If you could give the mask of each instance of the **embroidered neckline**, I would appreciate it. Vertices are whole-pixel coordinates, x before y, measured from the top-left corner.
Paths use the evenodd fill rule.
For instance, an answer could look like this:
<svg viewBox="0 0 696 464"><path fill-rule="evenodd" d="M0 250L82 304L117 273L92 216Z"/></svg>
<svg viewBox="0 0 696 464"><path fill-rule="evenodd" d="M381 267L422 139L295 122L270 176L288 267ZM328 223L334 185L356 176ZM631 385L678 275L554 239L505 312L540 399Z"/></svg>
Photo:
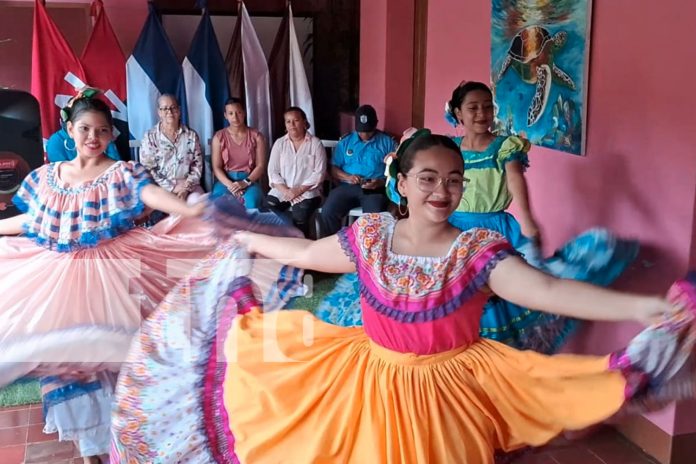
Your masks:
<svg viewBox="0 0 696 464"><path fill-rule="evenodd" d="M76 194L91 190L105 183L109 175L120 166L123 161L116 161L108 167L94 179L74 187L64 187L65 183L58 175L58 169L64 162L52 163L48 165L48 171L47 175L48 185L53 189L61 193L68 194Z"/></svg>
<svg viewBox="0 0 696 464"><path fill-rule="evenodd" d="M448 260L456 250L461 241L463 236L468 232L466 231L461 231L453 241L448 249L447 254L440 256L432 256L410 255L393 252L393 246L394 234L396 225L399 221L389 216L386 233L387 249L387 253L388 257L399 259L413 259L417 261L443 262Z"/></svg>
<svg viewBox="0 0 696 464"><path fill-rule="evenodd" d="M459 148L462 153L477 154L488 154L492 152L496 153L506 138L507 137L501 136L496 136L491 141L485 150L471 150L462 148L461 144L466 137L457 137L458 141L457 144Z"/></svg>
<svg viewBox="0 0 696 464"><path fill-rule="evenodd" d="M486 285L492 269L502 260L513 254L509 249L503 248L494 252L487 263L472 277L461 292L453 297L427 309L416 311L410 311L398 309L384 302L364 284L360 281L360 294L367 306L378 313L398 322L409 323L431 322L445 317L462 308L464 304L476 296Z"/></svg>

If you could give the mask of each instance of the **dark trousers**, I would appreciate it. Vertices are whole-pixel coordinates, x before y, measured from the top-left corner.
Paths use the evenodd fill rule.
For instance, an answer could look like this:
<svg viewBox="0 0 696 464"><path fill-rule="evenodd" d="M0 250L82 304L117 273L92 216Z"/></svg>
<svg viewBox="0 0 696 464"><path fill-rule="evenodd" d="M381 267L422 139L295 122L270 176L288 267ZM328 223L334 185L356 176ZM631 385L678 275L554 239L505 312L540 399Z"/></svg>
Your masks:
<svg viewBox="0 0 696 464"><path fill-rule="evenodd" d="M362 208L364 213L373 213L386 211L388 203L384 188L372 190L363 190L360 185L342 183L331 190L323 206L319 221L321 230L321 236L327 236L336 233L341 227L344 219L350 210L359 206Z"/></svg>
<svg viewBox="0 0 696 464"><path fill-rule="evenodd" d="M317 197L303 200L293 205L289 202L282 201L276 197L268 195L266 201L269 209L274 212L280 214L285 214L291 207L291 217L294 225L304 233L305 237L309 237L309 225L312 214L321 205L321 198Z"/></svg>

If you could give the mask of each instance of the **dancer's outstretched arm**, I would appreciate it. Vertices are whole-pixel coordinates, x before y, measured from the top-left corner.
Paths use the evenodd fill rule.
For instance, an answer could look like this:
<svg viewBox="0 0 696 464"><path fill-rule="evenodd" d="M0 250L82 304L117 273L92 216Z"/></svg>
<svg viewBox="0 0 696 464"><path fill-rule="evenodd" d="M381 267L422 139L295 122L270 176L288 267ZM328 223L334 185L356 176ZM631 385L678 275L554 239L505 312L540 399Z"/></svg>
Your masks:
<svg viewBox="0 0 696 464"><path fill-rule="evenodd" d="M345 253L341 247L337 234L315 241L306 239L268 236L249 232L239 232L235 234L235 239L246 246L249 251L278 261L284 264L291 265L299 268L329 273L347 273L356 271L355 265Z"/></svg>
<svg viewBox="0 0 696 464"><path fill-rule="evenodd" d="M198 202L193 204L189 204L175 195L153 184L144 186L141 192L141 199L148 207L171 214L178 214L187 217L195 217L201 215L205 208L205 202Z"/></svg>
<svg viewBox="0 0 696 464"><path fill-rule="evenodd" d="M23 224L29 220L28 214L22 214L1 220L0 221L0 236L5 235L17 235L23 232Z"/></svg>
<svg viewBox="0 0 696 464"><path fill-rule="evenodd" d="M663 298L656 296L642 295L611 290L578 281L556 278L532 268L519 257L513 256L502 260L491 272L489 280L489 287L497 296L522 306L546 312L582 319L612 321L632 320L649 323L671 309L670 304Z"/></svg>
<svg viewBox="0 0 696 464"><path fill-rule="evenodd" d="M523 173L524 169L522 165L519 161L512 161L505 164L506 172L506 182L509 190L519 211L521 228L523 235L531 239L537 240L541 247L541 233L538 225L531 210L527 183Z"/></svg>

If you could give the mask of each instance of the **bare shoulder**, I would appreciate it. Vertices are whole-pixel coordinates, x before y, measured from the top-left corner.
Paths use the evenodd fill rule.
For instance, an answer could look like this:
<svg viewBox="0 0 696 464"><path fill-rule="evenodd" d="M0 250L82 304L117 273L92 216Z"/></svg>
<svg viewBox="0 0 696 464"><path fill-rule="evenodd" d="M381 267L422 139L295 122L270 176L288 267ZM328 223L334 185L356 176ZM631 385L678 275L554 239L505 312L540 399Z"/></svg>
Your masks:
<svg viewBox="0 0 696 464"><path fill-rule="evenodd" d="M252 136L256 143L265 143L265 141L266 141L264 136L259 130L250 128L249 130L252 132Z"/></svg>

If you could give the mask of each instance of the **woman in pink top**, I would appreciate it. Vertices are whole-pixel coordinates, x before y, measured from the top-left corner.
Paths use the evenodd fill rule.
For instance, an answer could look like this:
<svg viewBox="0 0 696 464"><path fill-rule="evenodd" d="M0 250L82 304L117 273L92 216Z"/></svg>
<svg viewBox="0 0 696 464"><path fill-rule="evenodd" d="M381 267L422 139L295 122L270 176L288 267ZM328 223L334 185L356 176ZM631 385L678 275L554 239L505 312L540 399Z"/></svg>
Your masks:
<svg viewBox="0 0 696 464"><path fill-rule="evenodd" d="M325 150L319 139L308 132L309 123L303 110L297 107L289 107L284 114L284 118L287 134L275 141L271 151L268 172L271 189L267 197L267 202L270 209L275 212L281 213L291 209L293 223L307 236L309 220L312 214L319 206L321 202L321 196L320 187L325 175L327 158Z"/></svg>
<svg viewBox="0 0 696 464"><path fill-rule="evenodd" d="M247 209L259 209L263 198L262 189L258 184L258 180L263 176L266 166L266 154L267 146L262 134L255 129L248 127L246 123L246 112L242 99L232 98L225 103L225 117L230 125L215 134L212 141L212 164L214 174L217 180L213 190L212 196L217 197L227 193L231 193L241 200Z"/></svg>

